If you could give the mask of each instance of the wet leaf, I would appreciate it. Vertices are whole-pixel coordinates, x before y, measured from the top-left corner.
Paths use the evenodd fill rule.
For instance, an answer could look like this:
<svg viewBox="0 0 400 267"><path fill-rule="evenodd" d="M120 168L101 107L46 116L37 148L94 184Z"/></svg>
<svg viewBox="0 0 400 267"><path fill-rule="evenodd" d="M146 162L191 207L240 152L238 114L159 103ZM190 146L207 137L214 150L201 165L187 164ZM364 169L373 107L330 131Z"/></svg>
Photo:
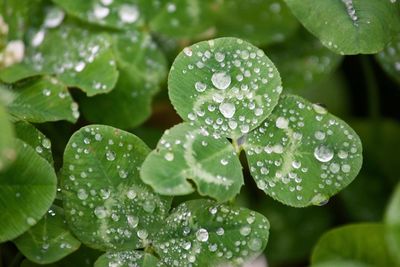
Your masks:
<svg viewBox="0 0 400 267"><path fill-rule="evenodd" d="M371 0L331 0L323 1L305 0L301 1L295 0L285 0L285 1L294 14L307 29L321 40L324 45L333 51L339 54L373 54L383 50L385 46L391 39L393 35L400 30L400 4L395 1L385 0L381 1Z"/></svg>
<svg viewBox="0 0 400 267"><path fill-rule="evenodd" d="M9 116L4 107L0 103L0 130L1 128L0 135L0 172L10 165L12 161L16 158L16 153L13 140L14 136L14 130L12 125L9 120Z"/></svg>
<svg viewBox="0 0 400 267"><path fill-rule="evenodd" d="M249 0L245 1L237 0L232 0L228 1L218 1L222 3L215 7L219 9L215 12L217 20L216 25L217 31L217 35L222 36L232 36L244 39L258 45L281 42L287 40L294 32L298 28L299 24L296 18L292 15L290 11L282 0Z"/></svg>
<svg viewBox="0 0 400 267"><path fill-rule="evenodd" d="M170 199L155 194L148 186L144 185L139 176L140 167L150 149L138 138L132 134L107 126L93 125L82 128L71 137L64 154L64 162L61 180L65 214L71 230L83 243L91 247L103 250L121 250L139 248L143 248L156 232L169 209Z"/></svg>
<svg viewBox="0 0 400 267"><path fill-rule="evenodd" d="M172 66L168 79L169 95L172 103L178 113L184 120L193 122L198 125L205 126L212 133L216 133L222 136L236 139L255 128L271 113L277 102L282 89L279 74L272 62L266 57L263 51L244 41L234 38L220 38L213 40L201 42L184 49L178 56Z"/></svg>
<svg viewBox="0 0 400 267"><path fill-rule="evenodd" d="M37 223L50 207L56 195L57 178L53 169L50 164L36 153L34 149L21 141L14 140L17 152L17 158L9 168L0 173L0 211L0 243L15 238Z"/></svg>
<svg viewBox="0 0 400 267"><path fill-rule="evenodd" d="M111 266L126 267L138 266L145 267L150 267L161 266L157 265L159 261L156 257L150 254L145 253L141 251L123 251L121 252L109 252L101 256L95 263L94 267L107 267Z"/></svg>
<svg viewBox="0 0 400 267"><path fill-rule="evenodd" d="M143 25L144 19L140 4L141 0L132 0L128 1L122 0L85 0L87 1L73 0L66 1L60 0L52 0L58 5L64 9L69 14L80 19L94 24L111 27L119 29L129 29L136 28Z"/></svg>
<svg viewBox="0 0 400 267"><path fill-rule="evenodd" d="M272 46L265 49L269 54L271 59L276 65L283 79L283 86L287 92L299 93L310 88L322 80L327 78L338 66L341 61L342 57L334 53L322 45L320 41L304 30L300 30L285 43ZM326 91L319 88L319 91Z"/></svg>
<svg viewBox="0 0 400 267"><path fill-rule="evenodd" d="M326 109L316 104L312 104L302 98L290 95L284 95L281 99L271 116L257 129L250 133L246 142L243 146L246 152L251 173L257 183L258 187L275 199L290 206L302 207L310 205L319 205L324 203L332 196L351 183L360 170L362 162L362 146L358 136L345 122L328 113Z"/></svg>
<svg viewBox="0 0 400 267"><path fill-rule="evenodd" d="M344 263L343 266L356 267L378 266L386 267L395 266L395 264L391 261L385 241L384 236L384 224L364 224L360 224L348 225L334 229L324 234L316 245L313 252L311 261L313 266L317 267L324 266L333 266L331 262ZM335 265L339 267L343 265Z"/></svg>
<svg viewBox="0 0 400 267"><path fill-rule="evenodd" d="M36 123L41 123L51 121L66 120L75 123L79 115L77 110L78 106L73 100L66 86L55 78L45 76L41 78L22 82L15 84L12 89L15 96L15 100L8 105L8 109L11 115L18 119Z"/></svg>
<svg viewBox="0 0 400 267"><path fill-rule="evenodd" d="M400 183L396 188L388 205L385 216L384 220L386 227L386 235L385 235L388 247L392 257L400 265L400 254L399 256L400 248Z"/></svg>
<svg viewBox="0 0 400 267"><path fill-rule="evenodd" d="M226 263L230 263L238 265L243 264L245 260L254 258L264 250L267 243L268 237L269 224L266 218L260 214L243 208L238 208L225 205L206 200L194 200L182 204L176 208L166 220L163 227L159 231L154 244L155 249L163 262L169 266L200 266L205 267L210 266L220 266Z"/></svg>
<svg viewBox="0 0 400 267"><path fill-rule="evenodd" d="M28 144L35 149L36 153L45 159L53 166L53 158L51 148L51 141L33 125L27 122L21 121L15 123L15 128L16 136L20 139Z"/></svg>
<svg viewBox="0 0 400 267"><path fill-rule="evenodd" d="M150 185L157 192L164 195L182 195L191 193L195 190L188 180L192 181L196 184L198 192L202 195L209 196L221 202L227 201L232 199L238 194L243 183L242 167L234 149L230 142L226 139L213 137L206 130L193 126L188 123L184 123L167 130L159 142L156 149L147 157L142 167L141 173L141 177L144 182Z"/></svg>
<svg viewBox="0 0 400 267"><path fill-rule="evenodd" d="M68 23L55 29L42 29L35 33L31 40L31 46L23 62L4 69L0 75L0 79L8 83L12 83L21 79L41 74L55 74L59 80L69 87L77 87L84 91L89 97L97 94L106 93L112 90L117 82L118 74L109 36L105 34L101 34L78 27L73 23Z"/></svg>
<svg viewBox="0 0 400 267"><path fill-rule="evenodd" d="M382 67L392 78L398 82L400 82L400 34L398 34L394 36L392 41L388 43L388 44L385 49L378 54L377 53L376 58Z"/></svg>
<svg viewBox="0 0 400 267"><path fill-rule="evenodd" d="M81 99L82 107L82 111L86 118L93 122L102 123L126 129L132 128L144 122L151 115L151 102L154 95L159 89L161 83L166 78L166 61L164 56L156 45L152 40L150 35L137 32L121 34L114 36L114 46L119 72L119 78L116 87L110 93L89 98L85 98ZM108 110L112 108L113 112L98 112L99 109Z"/></svg>
<svg viewBox="0 0 400 267"><path fill-rule="evenodd" d="M80 242L70 233L65 221L62 208L56 206L52 206L45 216L35 225L26 232L13 241L21 252L31 261L41 264L48 264L59 260L70 254L79 248Z"/></svg>

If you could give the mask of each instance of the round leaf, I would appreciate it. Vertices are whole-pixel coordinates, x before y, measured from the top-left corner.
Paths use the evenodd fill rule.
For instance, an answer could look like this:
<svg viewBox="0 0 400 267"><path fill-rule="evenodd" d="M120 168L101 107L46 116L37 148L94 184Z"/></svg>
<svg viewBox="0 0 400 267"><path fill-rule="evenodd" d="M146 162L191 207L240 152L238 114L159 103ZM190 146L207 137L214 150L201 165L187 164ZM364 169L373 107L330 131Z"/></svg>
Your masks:
<svg viewBox="0 0 400 267"><path fill-rule="evenodd" d="M119 250L141 248L147 243L150 235L156 232L169 209L170 199L154 194L148 186L144 185L139 176L140 167L150 149L138 138L132 134L107 126L93 125L82 128L71 137L64 154L64 162L61 180L64 205L67 220L72 231L82 242L91 247L103 250Z"/></svg>
<svg viewBox="0 0 400 267"><path fill-rule="evenodd" d="M25 81L14 85L13 90L15 97L14 101L9 104L8 107L9 113L18 119L36 123L39 123L51 121L66 120L75 123L79 115L77 111L77 105L73 100L69 92L65 86L55 78L49 77L43 77L38 79Z"/></svg>
<svg viewBox="0 0 400 267"><path fill-rule="evenodd" d="M31 261L41 264L48 264L57 261L78 249L81 243L70 233L63 216L63 210L57 206L53 206L43 218L35 225L22 235L13 241L21 252Z"/></svg>
<svg viewBox="0 0 400 267"><path fill-rule="evenodd" d="M53 166L53 158L51 148L51 141L33 125L23 121L18 121L20 122L15 123L15 128L16 136L28 144L33 148L34 148L37 153L45 159Z"/></svg>
<svg viewBox="0 0 400 267"><path fill-rule="evenodd" d="M176 208L166 220L163 228L159 232L154 243L154 247L160 258L167 266L199 266L203 267L212 266L223 266L224 263L233 263L237 265L242 265L246 259L254 258L262 252L265 248L267 243L268 237L269 224L266 218L260 214L243 208L237 208L226 205L219 205L214 202L205 200L194 200L182 204Z"/></svg>
<svg viewBox="0 0 400 267"><path fill-rule="evenodd" d="M17 157L13 164L6 170L0 173L0 242L2 242L15 238L24 232L38 221L44 215L51 205L56 195L57 178L53 169L50 164L36 153L34 149L21 141L14 140L17 151Z"/></svg>
<svg viewBox="0 0 400 267"><path fill-rule="evenodd" d="M386 47L383 51L376 55L376 57L378 61L386 72L398 82L400 83L400 33L393 38L393 39Z"/></svg>
<svg viewBox="0 0 400 267"><path fill-rule="evenodd" d="M141 171L141 178L145 183L150 185L158 193L165 195L182 195L191 193L195 190L187 179L191 180L195 183L200 194L212 197L221 202L231 200L238 194L243 183L242 167L232 145L225 138L216 138L210 135L206 130L198 128L187 123L182 123L166 131L157 146L156 150L152 151L143 164Z"/></svg>
<svg viewBox="0 0 400 267"><path fill-rule="evenodd" d="M394 34L400 30L400 5L397 1L385 0L327 0L323 1L307 0L285 0L292 12L308 30L320 39L323 44L333 51L340 54L373 54L381 51L390 40Z"/></svg>
<svg viewBox="0 0 400 267"><path fill-rule="evenodd" d="M386 231L386 238L389 250L395 261L400 265L400 253L399 255L400 249L400 183L396 188L391 199L387 208L385 217Z"/></svg>
<svg viewBox="0 0 400 267"><path fill-rule="evenodd" d="M165 78L166 74L166 61L163 55L157 46L152 40L150 34L143 34L139 32L132 32L134 33L119 34L114 37L114 46L119 72L119 78L116 86L113 91L105 95L99 95L94 97L81 99L83 114L88 120L127 129L132 128L144 122L151 115L151 101L154 94L159 90L160 84ZM112 109L114 112L98 112L100 109L105 110Z"/></svg>
<svg viewBox="0 0 400 267"><path fill-rule="evenodd" d="M223 36L233 36L245 39L259 45L280 42L285 40L298 28L299 24L297 20L292 14L282 0L249 0L245 1L239 0L230 0L228 1L219 1L221 4L217 6L218 10L216 11L217 19L216 26L218 35Z"/></svg>
<svg viewBox="0 0 400 267"><path fill-rule="evenodd" d="M14 161L16 157L16 151L15 151L13 138L14 134L14 130L12 125L9 120L9 116L4 107L0 103L0 160L0 172L10 165L12 161Z"/></svg>
<svg viewBox="0 0 400 267"><path fill-rule="evenodd" d="M172 66L168 79L169 95L172 103L178 113L184 120L191 121L199 125L206 126L212 133L216 133L226 137L238 138L256 127L270 114L277 103L282 90L280 76L274 65L265 55L263 51L244 41L234 38L220 38L213 40L201 42L184 49L178 56Z"/></svg>
<svg viewBox="0 0 400 267"><path fill-rule="evenodd" d="M246 152L251 173L257 183L258 187L275 199L287 205L299 207L323 204L332 196L348 185L359 172L362 162L362 146L358 136L345 122L328 113L326 109L318 105L310 103L302 98L290 95L284 95L271 116L257 129L250 133L246 142L243 146Z"/></svg>
<svg viewBox="0 0 400 267"><path fill-rule="evenodd" d="M50 74L56 74L59 80L70 87L77 87L84 91L89 97L97 94L106 93L112 90L117 82L118 74L114 57L111 47L111 41L108 35L98 33L77 27L74 23L69 23L55 29L42 29L33 36L31 41L32 45L22 63L14 65L1 71L0 77L4 82L12 83L18 80L36 75L45 73ZM40 39L36 39L38 34L40 35Z"/></svg>
<svg viewBox="0 0 400 267"><path fill-rule="evenodd" d="M109 266L128 267L137 266L144 267L151 267L160 266L158 264L159 260L154 256L150 254L144 253L140 251L124 251L120 252L109 252L103 255L95 262L94 267L111 267Z"/></svg>
<svg viewBox="0 0 400 267"><path fill-rule="evenodd" d="M384 225L380 224L357 224L353 225L349 225L337 228L325 233L316 245L313 252L311 261L313 266L332 266L329 262L334 261L338 262L339 260L347 264L343 266L355 267L380 266L396 266L390 259L384 237ZM338 267L343 265L339 264Z"/></svg>

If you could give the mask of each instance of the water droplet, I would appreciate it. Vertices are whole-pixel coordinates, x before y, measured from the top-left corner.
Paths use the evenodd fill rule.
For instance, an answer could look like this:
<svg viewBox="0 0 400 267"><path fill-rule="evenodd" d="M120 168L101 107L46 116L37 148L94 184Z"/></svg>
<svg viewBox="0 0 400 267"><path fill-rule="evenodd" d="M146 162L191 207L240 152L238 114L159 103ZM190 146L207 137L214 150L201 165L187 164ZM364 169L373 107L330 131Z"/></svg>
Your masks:
<svg viewBox="0 0 400 267"><path fill-rule="evenodd" d="M129 190L127 193L128 200L129 199L134 199L136 196L137 195L135 191L133 190Z"/></svg>
<svg viewBox="0 0 400 267"><path fill-rule="evenodd" d="M209 236L208 231L206 229L202 228L200 228L196 233L196 237L198 241L202 242L206 242L208 240Z"/></svg>
<svg viewBox="0 0 400 267"><path fill-rule="evenodd" d="M146 200L143 204L143 206L142 206L145 211L149 213L153 213L156 207L155 202L150 200Z"/></svg>
<svg viewBox="0 0 400 267"><path fill-rule="evenodd" d="M224 159L222 159L221 158L220 163L225 166L228 164L228 160Z"/></svg>
<svg viewBox="0 0 400 267"><path fill-rule="evenodd" d="M194 52L190 49L192 48L187 47L183 49L184 54L187 56L191 57L193 53Z"/></svg>
<svg viewBox="0 0 400 267"><path fill-rule="evenodd" d="M79 62L75 65L75 68L74 68L76 72L80 72L84 70L82 69L84 69L86 65L85 62L81 61Z"/></svg>
<svg viewBox="0 0 400 267"><path fill-rule="evenodd" d="M217 89L224 90L228 88L231 83L231 77L230 75L223 72L213 73L211 80L213 84Z"/></svg>
<svg viewBox="0 0 400 267"><path fill-rule="evenodd" d="M289 121L283 117L279 117L276 119L276 123L275 123L277 128L282 129L287 129L288 127Z"/></svg>
<svg viewBox="0 0 400 267"><path fill-rule="evenodd" d="M120 18L122 22L127 23L133 23L137 21L140 15L140 13L137 7L138 6L125 4L121 6L118 13Z"/></svg>
<svg viewBox="0 0 400 267"><path fill-rule="evenodd" d="M329 167L329 170L333 173L338 173L340 170L340 165L336 163L331 163Z"/></svg>
<svg viewBox="0 0 400 267"><path fill-rule="evenodd" d="M223 53L217 52L216 54L215 52L215 57L216 61L221 62L225 59L225 55Z"/></svg>
<svg viewBox="0 0 400 267"><path fill-rule="evenodd" d="M116 157L115 152L108 150L106 153L106 159L109 161L114 161Z"/></svg>
<svg viewBox="0 0 400 267"><path fill-rule="evenodd" d="M101 5L96 5L94 8L93 13L96 19L100 20L105 18L109 15L110 11L109 8L105 7Z"/></svg>
<svg viewBox="0 0 400 267"><path fill-rule="evenodd" d="M141 239L143 240L147 238L148 236L148 232L145 230L140 230L137 232L137 236Z"/></svg>
<svg viewBox="0 0 400 267"><path fill-rule="evenodd" d="M95 214L97 218L102 219L106 217L107 215L107 211L103 206L99 206L95 208L94 213Z"/></svg>
<svg viewBox="0 0 400 267"><path fill-rule="evenodd" d="M102 139L102 138L101 134L97 133L96 135L95 133L95 140L97 141L101 141Z"/></svg>
<svg viewBox="0 0 400 267"><path fill-rule="evenodd" d="M77 195L80 200L84 200L88 198L88 194L85 189L82 189L82 188L78 190Z"/></svg>
<svg viewBox="0 0 400 267"><path fill-rule="evenodd" d="M131 228L136 228L139 222L139 218L137 217L128 215L127 218L128 223Z"/></svg>
<svg viewBox="0 0 400 267"><path fill-rule="evenodd" d="M40 45L43 41L45 36L45 31L43 30L41 30L37 32L33 37L31 42L32 46L36 47Z"/></svg>
<svg viewBox="0 0 400 267"><path fill-rule="evenodd" d="M26 221L28 224L32 226L32 225L36 224L36 220L34 218L30 217L28 217Z"/></svg>
<svg viewBox="0 0 400 267"><path fill-rule="evenodd" d="M184 250L189 250L191 247L191 242L189 241L185 242L182 243L182 248L186 249Z"/></svg>
<svg viewBox="0 0 400 267"><path fill-rule="evenodd" d="M225 118L232 118L234 116L236 109L235 105L231 103L221 103L219 107L219 109L222 114Z"/></svg>
<svg viewBox="0 0 400 267"><path fill-rule="evenodd" d="M314 155L317 160L321 162L328 162L332 159L334 155L331 149L323 145L319 145L321 146L316 147L314 151Z"/></svg>
<svg viewBox="0 0 400 267"><path fill-rule="evenodd" d="M251 231L251 227L247 225L246 225L242 227L241 226L240 233L242 236L247 236L249 235Z"/></svg>
<svg viewBox="0 0 400 267"><path fill-rule="evenodd" d="M60 25L63 20L65 16L65 14L63 10L57 7L51 7L46 14L46 17L44 22L44 26L48 28L54 28Z"/></svg>
<svg viewBox="0 0 400 267"><path fill-rule="evenodd" d="M127 178L128 174L129 173L124 170L120 170L118 173L120 178L124 179Z"/></svg>
<svg viewBox="0 0 400 267"><path fill-rule="evenodd" d="M326 108L323 107L323 106L316 104L311 105L313 106L314 111L318 113L319 114L326 114L327 112Z"/></svg>
<svg viewBox="0 0 400 267"><path fill-rule="evenodd" d="M314 135L317 140L321 140L325 139L326 134L324 132L320 131L316 131Z"/></svg>
<svg viewBox="0 0 400 267"><path fill-rule="evenodd" d="M51 143L49 139L45 138L42 140L42 146L47 149L50 149L51 147Z"/></svg>
<svg viewBox="0 0 400 267"><path fill-rule="evenodd" d="M220 227L220 229L219 227L216 231L216 234L220 236L224 234L224 229Z"/></svg>
<svg viewBox="0 0 400 267"><path fill-rule="evenodd" d="M262 247L262 240L258 238L253 238L249 240L248 245L249 248L254 251L259 251Z"/></svg>
<svg viewBox="0 0 400 267"><path fill-rule="evenodd" d="M205 84L201 82L197 82L196 81L195 86L196 91L200 92L204 92L206 89L206 84Z"/></svg>
<svg viewBox="0 0 400 267"><path fill-rule="evenodd" d="M172 161L174 158L174 154L170 152L167 152L164 157L167 161Z"/></svg>

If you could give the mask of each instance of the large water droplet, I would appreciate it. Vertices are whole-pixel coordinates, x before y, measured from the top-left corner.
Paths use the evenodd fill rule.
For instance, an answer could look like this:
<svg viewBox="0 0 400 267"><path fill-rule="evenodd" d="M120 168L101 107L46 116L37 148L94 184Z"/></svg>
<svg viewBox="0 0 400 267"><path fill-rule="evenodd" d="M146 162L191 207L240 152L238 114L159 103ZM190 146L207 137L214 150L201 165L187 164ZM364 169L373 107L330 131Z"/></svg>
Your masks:
<svg viewBox="0 0 400 267"><path fill-rule="evenodd" d="M330 161L333 157L334 155L331 149L323 145L319 145L321 146L316 147L314 151L314 155L317 160L321 162L326 162Z"/></svg>
<svg viewBox="0 0 400 267"><path fill-rule="evenodd" d="M139 222L139 218L135 216L132 216L128 215L127 218L128 223L130 227L135 228L136 228Z"/></svg>
<svg viewBox="0 0 400 267"><path fill-rule="evenodd" d="M213 84L217 89L224 90L228 88L231 83L231 76L228 74L224 72L217 72L219 73L214 73L211 78L211 80Z"/></svg>
<svg viewBox="0 0 400 267"><path fill-rule="evenodd" d="M133 23L137 21L140 15L140 13L137 7L138 6L133 5L125 4L121 6L118 13L120 18L122 22L127 23Z"/></svg>
<svg viewBox="0 0 400 267"><path fill-rule="evenodd" d="M63 10L59 8L55 7L51 8L50 8L46 14L46 17L44 22L44 26L48 28L54 28L60 25L63 20L65 16L65 14Z"/></svg>
<svg viewBox="0 0 400 267"><path fill-rule="evenodd" d="M221 103L219 107L219 109L222 114L225 118L232 118L234 116L236 109L235 105L231 103Z"/></svg>
<svg viewBox="0 0 400 267"><path fill-rule="evenodd" d="M249 235L251 231L251 227L247 225L246 225L242 227L241 226L240 233L242 236L247 236Z"/></svg>
<svg viewBox="0 0 400 267"><path fill-rule="evenodd" d="M278 117L276 120L276 127L282 129L287 129L288 127L289 122L286 118L282 117Z"/></svg>
<svg viewBox="0 0 400 267"><path fill-rule="evenodd" d="M208 240L209 236L208 231L206 229L202 228L200 228L196 233L196 237L198 241L202 242L206 242Z"/></svg>
<svg viewBox="0 0 400 267"><path fill-rule="evenodd" d="M254 251L259 251L261 249L262 245L262 243L261 239L257 238L253 238L249 240L248 245L249 248Z"/></svg>

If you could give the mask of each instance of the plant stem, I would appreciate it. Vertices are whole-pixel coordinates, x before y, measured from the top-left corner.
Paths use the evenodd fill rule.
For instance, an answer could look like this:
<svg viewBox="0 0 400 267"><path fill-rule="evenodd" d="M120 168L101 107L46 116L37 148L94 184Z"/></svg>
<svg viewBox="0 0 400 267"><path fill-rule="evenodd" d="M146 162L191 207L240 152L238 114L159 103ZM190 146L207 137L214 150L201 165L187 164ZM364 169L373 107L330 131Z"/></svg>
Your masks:
<svg viewBox="0 0 400 267"><path fill-rule="evenodd" d="M379 122L380 114L380 107L379 90L375 75L372 68L370 60L368 56L361 56L361 62L366 82L366 88L367 90L369 115L375 123Z"/></svg>
<svg viewBox="0 0 400 267"><path fill-rule="evenodd" d="M22 256L21 252L18 252L13 259L9 266L10 267L15 267L19 266L19 265L21 262L23 258L23 254Z"/></svg>

